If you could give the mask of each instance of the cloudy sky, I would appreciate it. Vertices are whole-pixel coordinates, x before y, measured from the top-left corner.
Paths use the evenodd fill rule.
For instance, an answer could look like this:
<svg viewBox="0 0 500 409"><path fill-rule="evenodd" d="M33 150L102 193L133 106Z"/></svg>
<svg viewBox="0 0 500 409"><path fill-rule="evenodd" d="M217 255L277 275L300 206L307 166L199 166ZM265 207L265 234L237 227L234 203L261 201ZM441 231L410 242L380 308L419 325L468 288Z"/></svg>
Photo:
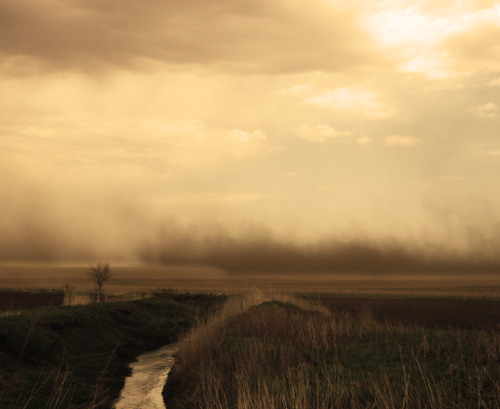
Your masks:
<svg viewBox="0 0 500 409"><path fill-rule="evenodd" d="M292 248L326 242L394 243L427 253L474 254L491 260L498 251L500 221L500 2L485 0L446 1L366 0L144 0L136 3L113 0L4 0L0 1L0 262L117 260L126 264L156 258L150 248L161 243L162 249L209 248L213 242L265 241L293 243Z"/></svg>

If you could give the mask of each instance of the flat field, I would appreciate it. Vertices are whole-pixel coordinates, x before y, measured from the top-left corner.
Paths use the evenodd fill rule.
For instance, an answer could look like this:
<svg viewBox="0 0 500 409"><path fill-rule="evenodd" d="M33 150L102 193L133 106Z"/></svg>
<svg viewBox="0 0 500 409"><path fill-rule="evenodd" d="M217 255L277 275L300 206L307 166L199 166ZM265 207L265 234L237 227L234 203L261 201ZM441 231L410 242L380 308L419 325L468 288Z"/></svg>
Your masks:
<svg viewBox="0 0 500 409"><path fill-rule="evenodd" d="M61 291L31 291L9 290L0 290L0 311L12 311L29 308L33 308L41 306L53 306L62 305L64 301L64 293Z"/></svg>
<svg viewBox="0 0 500 409"><path fill-rule="evenodd" d="M321 276L304 274L300 276L270 275L231 275L215 269L199 267L183 267L144 266L140 267L112 267L113 276L103 288L107 294L120 295L141 294L147 296L160 291L179 293L245 294L256 290L300 295L310 301L320 302L332 312L343 311L356 314L368 309L376 320L382 321L386 319L395 320L405 324L416 324L444 328L451 326L455 328L485 328L496 330L500 329L500 277L477 277L473 275L441 276L413 276L325 275ZM0 290L10 288L9 292L0 292L0 307L13 307L20 303L26 306L35 306L37 299L58 297L54 305L60 304L60 295L46 292L52 290L72 289L73 293L94 291L93 285L86 275L87 267L30 267L0 266ZM29 290L20 297L13 296L15 290ZM43 290L42 294L31 290ZM26 294L32 294L31 300Z"/></svg>
<svg viewBox="0 0 500 409"><path fill-rule="evenodd" d="M136 293L140 299L163 292L159 306L177 300L188 306L197 298L189 294L225 294L229 296L226 305L184 337L176 364L168 381L164 396L169 408L298 408L303 409L316 408L500 408L500 279L495 277L453 276L368 276L358 275L303 276L265 275L233 276L213 269L180 267L114 267L112 279L104 286L109 298ZM76 333L84 319L63 321L59 314L82 314L88 310L75 310L71 307L58 307L5 318L12 328L19 328L19 343L7 344L15 329L0 331L5 357L15 368L3 373L0 399L15 395L13 387L29 378L36 384L49 357L54 377L53 389L58 387L58 358L27 350L34 335L57 339L63 335ZM66 289L75 294L93 291L93 285L85 275L86 267L0 267L0 289L31 292ZM95 375L105 370L106 360L113 351L111 345L121 344L130 337L123 314L135 307L105 303L116 322L116 338L93 364L93 369L85 380L90 392L97 385ZM126 357L125 363L158 334L150 334L146 326L132 334L139 340L131 347L124 344L120 354ZM72 389L71 394L62 396L66 402L88 401L88 394ZM165 318L152 311L147 320L161 320L153 326L160 328L176 318L176 314ZM79 368L87 363L77 359L72 363L66 357L67 373L80 376ZM57 315L53 327L33 317L44 314ZM115 396L127 369L122 365L113 388ZM36 398L56 396L50 388ZM89 314L93 315L104 308L90 305ZM22 401L11 401L10 407L23 407ZM34 389L27 389L26 401ZM88 408L97 407L92 400Z"/></svg>
<svg viewBox="0 0 500 409"><path fill-rule="evenodd" d="M247 292L257 288L268 291L335 295L340 297L413 298L456 299L500 299L500 275L478 276L474 274L444 275L407 275L331 274L317 275L305 273L300 275L272 274L262 274L234 275L212 268L181 266L162 267L164 266L117 267L111 266L113 277L103 288L110 293L117 294L133 292L153 292L159 289L170 289L181 293L222 292L229 294ZM94 287L86 275L87 267L58 267L0 266L0 289L61 289L66 285L78 291L92 291Z"/></svg>

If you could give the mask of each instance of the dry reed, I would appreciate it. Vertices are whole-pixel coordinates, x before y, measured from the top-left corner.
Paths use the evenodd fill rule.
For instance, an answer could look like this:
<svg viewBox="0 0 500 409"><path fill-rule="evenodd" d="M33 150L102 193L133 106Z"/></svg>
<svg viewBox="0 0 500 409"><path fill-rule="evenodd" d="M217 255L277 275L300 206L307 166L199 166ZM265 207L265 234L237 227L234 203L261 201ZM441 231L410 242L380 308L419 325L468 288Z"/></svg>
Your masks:
<svg viewBox="0 0 500 409"><path fill-rule="evenodd" d="M169 378L165 392L168 409L192 408L209 409L236 408L240 409L379 408L395 409L408 408L500 408L500 339L498 333L483 331L438 330L376 321L368 309L355 316L343 313L334 314L318 306L284 295L259 292L231 298L224 308L210 320L194 329L181 343L176 364Z"/></svg>

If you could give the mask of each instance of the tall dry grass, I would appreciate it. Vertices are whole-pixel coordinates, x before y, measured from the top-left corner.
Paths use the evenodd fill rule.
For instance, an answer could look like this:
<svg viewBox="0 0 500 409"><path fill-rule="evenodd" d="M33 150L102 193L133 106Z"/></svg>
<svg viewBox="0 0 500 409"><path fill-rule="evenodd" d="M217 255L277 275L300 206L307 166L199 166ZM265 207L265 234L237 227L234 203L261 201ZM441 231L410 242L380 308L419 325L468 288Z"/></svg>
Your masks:
<svg viewBox="0 0 500 409"><path fill-rule="evenodd" d="M205 350L209 349L221 339L220 334L232 319L247 312L251 308L273 300L279 300L283 302L292 302L296 305L306 308L311 308L320 311L324 314L329 314L327 309L319 305L313 305L302 299L287 294L274 292L267 292L259 290L252 290L229 298L223 306L218 312L210 317L206 322L200 323L184 337L180 345L179 355L181 355L188 360L195 362L200 358L200 354L204 354Z"/></svg>
<svg viewBox="0 0 500 409"><path fill-rule="evenodd" d="M131 292L120 294L104 293L100 294L89 292L80 291L70 288L63 288L64 292L64 298L63 305L67 306L86 305L96 302L106 302L129 301L147 298L151 297L154 293L150 292Z"/></svg>
<svg viewBox="0 0 500 409"><path fill-rule="evenodd" d="M193 408L207 409L236 408L240 409L373 408L498 408L500 404L500 338L498 333L482 331L439 330L375 321L367 309L358 315L334 314L316 305L281 295L257 292L230 299L224 308L208 322L197 327L181 343L176 363L164 390L168 409Z"/></svg>

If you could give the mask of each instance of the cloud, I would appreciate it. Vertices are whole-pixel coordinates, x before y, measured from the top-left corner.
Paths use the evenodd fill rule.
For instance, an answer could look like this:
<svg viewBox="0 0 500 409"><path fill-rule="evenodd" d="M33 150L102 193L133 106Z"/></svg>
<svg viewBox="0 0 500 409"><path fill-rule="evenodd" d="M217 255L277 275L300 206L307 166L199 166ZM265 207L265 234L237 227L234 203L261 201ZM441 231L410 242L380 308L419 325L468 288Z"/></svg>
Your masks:
<svg viewBox="0 0 500 409"><path fill-rule="evenodd" d="M487 85L490 86L500 86L500 77L492 79L489 81L488 81Z"/></svg>
<svg viewBox="0 0 500 409"><path fill-rule="evenodd" d="M462 181L466 180L466 178L459 176L440 176L439 179L446 182L453 182Z"/></svg>
<svg viewBox="0 0 500 409"><path fill-rule="evenodd" d="M351 135L351 132L345 131L339 131L334 128L330 127L326 125L313 125L303 124L299 126L292 129L295 134L302 139L307 140L313 142L324 142L328 140L333 139L340 136L346 136Z"/></svg>
<svg viewBox="0 0 500 409"><path fill-rule="evenodd" d="M151 137L142 147L149 150L152 146L156 146L160 154L169 153L169 161L182 166L212 164L227 160L240 160L252 156L271 152L277 148L269 144L266 133L260 130L251 130L214 128L208 127L203 121L182 120L165 123L155 122L148 124ZM138 140L135 145L143 145Z"/></svg>
<svg viewBox="0 0 500 409"><path fill-rule="evenodd" d="M137 216L141 212L131 207L128 192L121 197L117 193L120 189L120 182L115 179L107 189L108 174L102 174L88 187L83 183L76 183L73 171L63 167L57 169L57 175L52 174L41 167L37 167L36 172L28 173L26 161L20 166L13 166L8 159L0 162L0 173L7 176L0 185L0 195L3 199L0 217L0 262L87 262L100 259L125 260L129 261L135 257L129 251L133 247L135 238L141 234L144 218ZM65 177L68 182L61 182Z"/></svg>
<svg viewBox="0 0 500 409"><path fill-rule="evenodd" d="M330 217L346 193L329 175L306 185L306 191L295 190L277 210L278 217L266 218L264 208L258 206L269 197L254 190L230 191L215 187L216 178L204 179L202 172L192 172L202 185L209 183L211 192L191 191L177 194L170 190L171 179L162 180L151 189L144 189L147 179L132 180L126 175L120 180L98 170L95 178L83 183L71 168L59 167L56 175L39 168L32 174L24 162L15 168L0 161L0 171L4 177L0 189L0 195L3 199L0 215L0 262L93 262L100 259L132 263L199 264L218 267L233 273L307 274L314 273L386 273L403 274L407 272L498 272L500 265L497 245L500 234L497 207L480 206L465 193L465 203L473 207L471 212L459 212L465 204L448 199L449 208L444 208L430 223L431 228L413 241L388 231L387 225L407 227L401 220L410 218L411 213L406 211L390 219L383 219L384 231L360 231L351 225L346 229ZM291 203L300 210L301 195L311 198L310 212L316 213L325 229L313 234L304 226L311 223L310 214L299 211L288 228L280 225L280 217L285 217ZM249 213L232 221L228 215L239 203L254 210L254 218ZM367 200L357 197L357 201L365 201L372 212L378 203L375 195L367 195ZM199 206L197 216L185 211L194 206ZM398 210L389 204L388 210L393 216ZM321 201L320 197L332 199L331 205ZM227 172L223 170L217 177L224 180ZM376 185L366 185L366 189L375 189ZM442 235L436 234L443 225ZM274 185L270 197L277 191ZM354 203L352 213L358 210Z"/></svg>
<svg viewBox="0 0 500 409"><path fill-rule="evenodd" d="M296 84L292 86L291 87L282 89L276 92L277 95L285 95L298 96L302 96L311 92L314 88L315 87L311 84Z"/></svg>
<svg viewBox="0 0 500 409"><path fill-rule="evenodd" d="M361 114L366 117L372 119L384 119L392 117L398 113L395 108L389 107L383 102L380 95L364 87L342 87L325 91L307 98L302 102L318 108L341 112L345 112L355 114Z"/></svg>
<svg viewBox="0 0 500 409"><path fill-rule="evenodd" d="M207 1L203 0L181 1L144 0L139 3L116 0L83 0L67 1L45 0L3 0L0 4L0 68L6 73L17 75L47 71L76 71L91 72L114 68L129 70L152 70L156 65L211 67L220 70L256 72L297 72L315 70L335 71L365 64L366 60L379 59L366 45L368 38L345 13L333 10L319 0L309 1L306 8L302 2L279 0L271 2L264 0L251 0L240 2L229 0Z"/></svg>
<svg viewBox="0 0 500 409"><path fill-rule="evenodd" d="M500 51L499 47L500 29L500 25L499 21L500 15L500 5L495 7L495 13L491 15L493 21L482 22L459 34L448 39L446 45L449 46L453 56L457 58L463 58L479 60L493 60L497 58Z"/></svg>
<svg viewBox="0 0 500 409"><path fill-rule="evenodd" d="M441 78L452 77L458 72L468 72L472 64L480 69L485 67L483 62L487 60L491 63L498 62L498 50L494 48L498 42L498 32L500 17L500 5L492 2L484 7L477 7L477 2L443 2L430 1L417 3L409 1L393 1L383 3L371 8L365 3L361 12L363 25L386 50L390 51L393 57L403 61L396 65L402 71L417 73L422 73L431 78Z"/></svg>
<svg viewBox="0 0 500 409"><path fill-rule="evenodd" d="M391 135L392 136L387 136L385 139L385 144L388 146L411 146L415 145L420 141L418 140L420 139L409 136Z"/></svg>
<svg viewBox="0 0 500 409"><path fill-rule="evenodd" d="M498 108L499 108L496 104L492 102L489 102L484 104L471 107L468 110L469 113L473 115L478 117L489 118L496 117L498 113Z"/></svg>
<svg viewBox="0 0 500 409"><path fill-rule="evenodd" d="M231 274L255 274L278 275L282 274L345 273L375 274L395 273L401 276L410 273L446 273L452 275L465 272L484 273L496 273L500 265L498 255L492 258L478 252L470 254L452 252L436 247L417 246L392 240L381 240L373 241L369 239L340 240L333 238L326 238L305 245L277 237L266 229L250 228L240 238L219 227L210 231L191 233L187 230L167 228L161 231L158 238L150 242L146 242L138 249L141 259L148 263L181 264L198 264L222 269Z"/></svg>
<svg viewBox="0 0 500 409"><path fill-rule="evenodd" d="M496 71L500 70L500 5L496 5L495 11L492 15L496 21L477 25L464 32L451 36L444 41L442 48L446 50L453 62L453 66L455 70L467 73L473 72Z"/></svg>
<svg viewBox="0 0 500 409"><path fill-rule="evenodd" d="M264 197L262 194L245 192L229 193L200 193L186 192L181 194L169 195L158 197L148 197L142 199L157 205L180 204L209 204L244 203L253 202Z"/></svg>
<svg viewBox="0 0 500 409"><path fill-rule="evenodd" d="M449 68L448 68L450 60L446 53L441 52L439 53L431 53L413 58L408 59L407 61L398 65L401 70L411 73L425 73L430 78L445 78L449 76Z"/></svg>
<svg viewBox="0 0 500 409"><path fill-rule="evenodd" d="M363 136L356 139L356 143L362 145L367 145L372 143L373 141L373 139L371 137L367 136Z"/></svg>
<svg viewBox="0 0 500 409"><path fill-rule="evenodd" d="M257 155L272 153L279 148L270 143L266 133L261 130L229 129L218 127L211 127L201 120L186 120L168 121L134 118L108 123L104 120L89 118L89 122L81 121L77 124L54 121L51 125L58 128L56 133L53 128L46 129L41 126L17 127L10 137L5 138L9 151L46 161L47 156L52 160L57 162L62 161L66 162L71 158L72 165L76 164L117 163L135 164L145 167L171 166L188 167L219 164L241 160ZM9 130L4 128L4 135L9 136ZM29 145L23 142L30 140Z"/></svg>

